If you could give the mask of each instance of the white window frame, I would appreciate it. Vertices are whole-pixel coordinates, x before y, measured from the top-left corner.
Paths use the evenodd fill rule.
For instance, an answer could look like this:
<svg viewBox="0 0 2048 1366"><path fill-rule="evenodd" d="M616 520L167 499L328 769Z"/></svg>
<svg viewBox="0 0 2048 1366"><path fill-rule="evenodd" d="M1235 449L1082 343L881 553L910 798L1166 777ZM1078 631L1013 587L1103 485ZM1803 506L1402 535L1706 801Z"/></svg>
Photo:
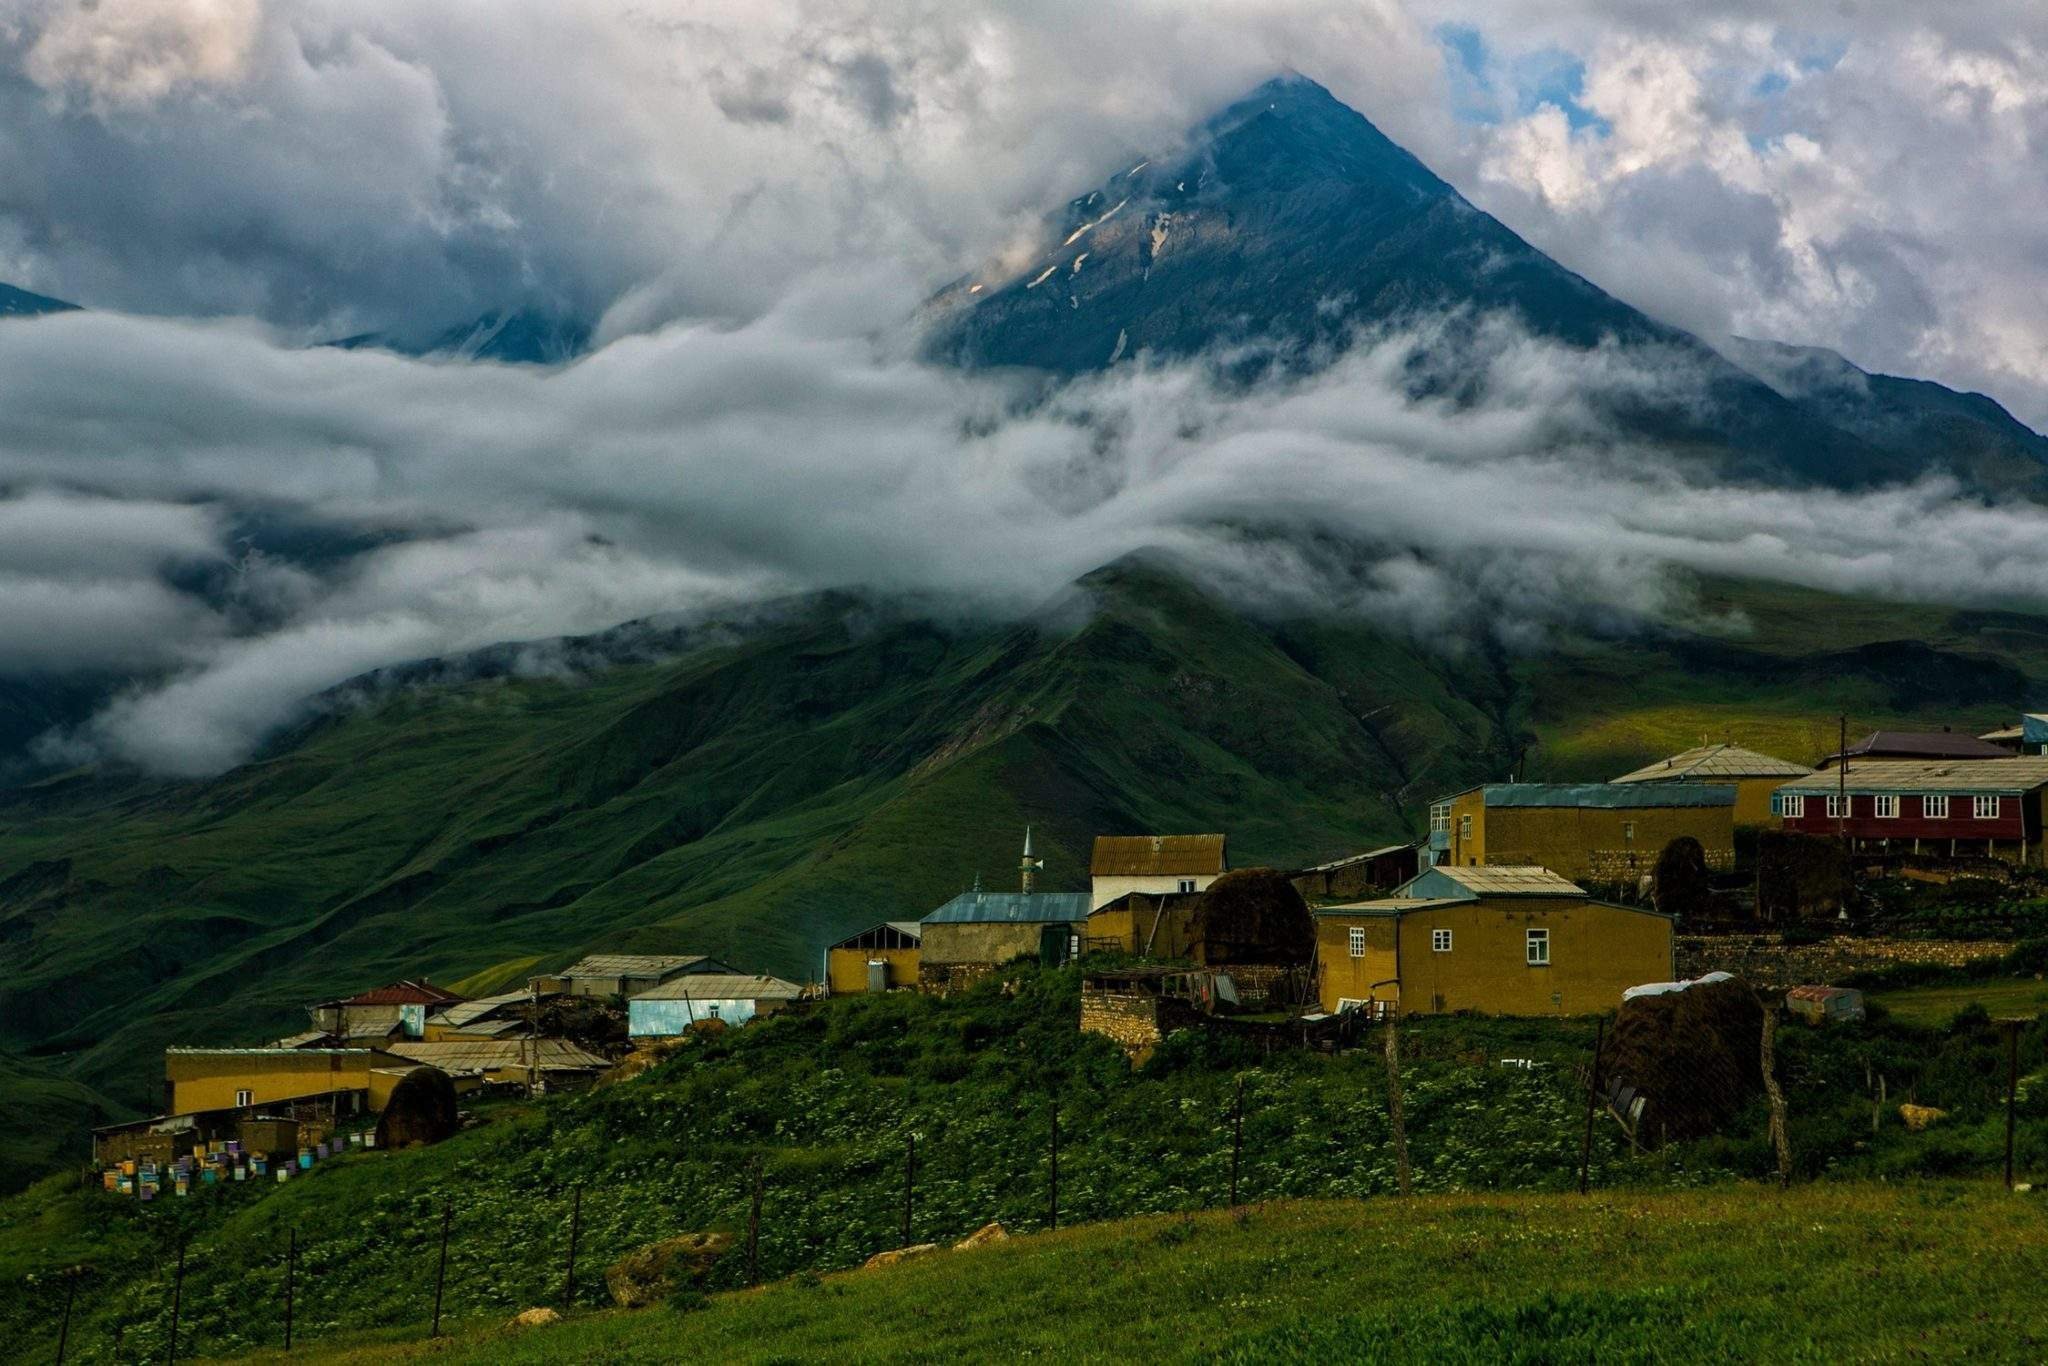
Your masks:
<svg viewBox="0 0 2048 1366"><path fill-rule="evenodd" d="M1973 818L1980 820L1995 820L2000 818L2003 800L1997 795L1973 797Z"/></svg>
<svg viewBox="0 0 2048 1366"><path fill-rule="evenodd" d="M1899 814L1899 797L1895 794L1877 794L1874 798L1874 816L1880 819L1896 819Z"/></svg>
<svg viewBox="0 0 2048 1366"><path fill-rule="evenodd" d="M1430 809L1430 828L1433 833L1439 832L1448 834L1451 827L1451 803L1433 804Z"/></svg>
<svg viewBox="0 0 2048 1366"><path fill-rule="evenodd" d="M1448 928L1433 928L1431 932L1431 947L1433 952L1442 953L1451 952L1453 947L1453 931Z"/></svg>
<svg viewBox="0 0 2048 1366"><path fill-rule="evenodd" d="M1550 933L1549 928L1532 928L1525 931L1525 961L1528 966L1549 966L1551 962Z"/></svg>
<svg viewBox="0 0 2048 1366"><path fill-rule="evenodd" d="M1347 944L1349 956L1355 959L1364 957L1366 948L1366 936L1364 927L1349 927L1347 939Z"/></svg>
<svg viewBox="0 0 2048 1366"><path fill-rule="evenodd" d="M1781 816L1791 819L1804 819L1806 797L1802 794L1787 794L1780 798Z"/></svg>
<svg viewBox="0 0 2048 1366"><path fill-rule="evenodd" d="M235 1108L248 1108L253 1106L253 1091L248 1089L238 1089L236 1093Z"/></svg>
<svg viewBox="0 0 2048 1366"><path fill-rule="evenodd" d="M1925 794L1922 798L1924 819L1947 819L1950 815L1950 800L1947 794Z"/></svg>
<svg viewBox="0 0 2048 1366"><path fill-rule="evenodd" d="M1458 817L1458 837L1462 840L1470 840L1472 836L1472 817L1469 813Z"/></svg>
<svg viewBox="0 0 2048 1366"><path fill-rule="evenodd" d="M1829 794L1826 798L1826 816L1830 819L1836 819L1844 816L1844 798L1838 794Z"/></svg>
<svg viewBox="0 0 2048 1366"><path fill-rule="evenodd" d="M1192 893L1197 891L1196 880L1191 878L1182 878L1177 881L1177 891L1183 894Z"/></svg>

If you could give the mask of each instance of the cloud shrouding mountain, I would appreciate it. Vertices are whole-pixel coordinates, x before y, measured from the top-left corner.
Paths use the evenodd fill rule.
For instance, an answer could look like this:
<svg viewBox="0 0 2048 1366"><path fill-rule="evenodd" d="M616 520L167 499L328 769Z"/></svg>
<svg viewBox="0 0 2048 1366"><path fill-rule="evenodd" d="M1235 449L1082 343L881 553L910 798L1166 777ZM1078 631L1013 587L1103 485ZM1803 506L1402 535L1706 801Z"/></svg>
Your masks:
<svg viewBox="0 0 2048 1366"><path fill-rule="evenodd" d="M848 584L943 595L972 611L1021 613L1087 570L1135 549L1164 548L1250 608L1354 612L1424 634L1482 614L1512 639L1533 640L1554 624L1684 617L1668 565L1938 600L2048 604L2048 577L2030 550L2048 536L2048 510L1970 505L1942 481L1870 495L1702 487L1609 437L1591 414L1619 390L1682 392L1690 377L1650 356L1554 349L1493 326L1469 405L1409 396L1414 336L1378 337L1312 380L1220 393L1201 367L1128 368L1029 403L1013 386L925 365L837 328L839 301L807 300L744 327L679 326L622 341L561 372L418 362L377 354L281 348L251 329L75 313L0 327L0 485L17 491L0 504L3 671L134 667L153 675L80 730L47 740L50 757L115 756L178 774L218 771L299 712L307 695L379 665L782 591ZM256 515L370 534L370 548L323 560L248 549L232 529Z"/></svg>

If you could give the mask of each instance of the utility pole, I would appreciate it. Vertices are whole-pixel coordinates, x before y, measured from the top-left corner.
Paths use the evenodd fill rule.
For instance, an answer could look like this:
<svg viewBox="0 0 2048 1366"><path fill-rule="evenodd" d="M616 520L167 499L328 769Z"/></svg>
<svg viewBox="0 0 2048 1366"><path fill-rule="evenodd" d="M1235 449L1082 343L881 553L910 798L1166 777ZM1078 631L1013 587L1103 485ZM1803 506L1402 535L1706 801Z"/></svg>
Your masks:
<svg viewBox="0 0 2048 1366"><path fill-rule="evenodd" d="M1846 852L1848 848L1846 825L1848 806L1846 790L1846 779L1849 763L1846 740L1846 714L1839 716L1838 773L1837 829L1838 838Z"/></svg>
<svg viewBox="0 0 2048 1366"><path fill-rule="evenodd" d="M530 1003L529 1014L528 1098L532 1098L535 1093L537 1076L538 1034L538 977L529 979Z"/></svg>

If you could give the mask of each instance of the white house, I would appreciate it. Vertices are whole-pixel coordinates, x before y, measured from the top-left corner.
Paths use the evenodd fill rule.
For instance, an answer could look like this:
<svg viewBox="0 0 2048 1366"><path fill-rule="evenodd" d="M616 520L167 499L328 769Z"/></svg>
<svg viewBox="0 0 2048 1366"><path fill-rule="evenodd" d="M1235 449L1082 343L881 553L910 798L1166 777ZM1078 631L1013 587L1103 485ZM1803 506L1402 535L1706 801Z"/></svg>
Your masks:
<svg viewBox="0 0 2048 1366"><path fill-rule="evenodd" d="M801 989L793 983L766 976L695 973L677 977L628 999L629 1036L635 1039L673 1037L685 1033L693 1024L715 1019L735 1028L757 1016L781 1009L800 997Z"/></svg>
<svg viewBox="0 0 2048 1366"><path fill-rule="evenodd" d="M1203 891L1227 869L1224 835L1218 834L1197 835L1097 836L1091 858L1091 909L1098 909L1123 896L1135 892L1152 894Z"/></svg>

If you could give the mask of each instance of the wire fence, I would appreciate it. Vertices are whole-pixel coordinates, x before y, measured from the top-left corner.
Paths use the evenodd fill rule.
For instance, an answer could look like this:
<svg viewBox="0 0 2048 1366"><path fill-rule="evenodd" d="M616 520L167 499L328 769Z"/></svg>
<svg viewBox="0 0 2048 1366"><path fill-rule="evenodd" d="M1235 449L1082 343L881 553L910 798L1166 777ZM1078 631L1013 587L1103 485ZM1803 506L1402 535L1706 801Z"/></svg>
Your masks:
<svg viewBox="0 0 2048 1366"><path fill-rule="evenodd" d="M1072 1104L1056 1092L1001 1119L1029 1141L1009 1149L1017 1163L993 1181L962 1179L987 1154L972 1131L952 1135L912 1116L896 1131L867 1134L828 1202L775 1143L723 1144L715 1156L717 1189L701 1209L672 1211L675 1232L727 1225L708 1275L683 1278L691 1287L728 1288L805 1272L844 1269L874 1255L956 1240L991 1222L1025 1233L1132 1215L1240 1207L1274 1199L1365 1195L1402 1201L1423 1189L1460 1189L1455 1158L1462 1144L1518 1143L1530 1149L1502 1186L1592 1194L1633 1159L1662 1145L1644 1131L1656 1109L1613 1072L1605 1019L1588 1023L1578 1060L1541 1067L1529 1058L1483 1056L1456 1061L1528 1074L1522 1094L1542 1119L1518 1139L1457 1123L1458 1099L1436 1099L1424 1142L1410 1131L1415 1060L1404 1056L1407 1026L1391 1015L1373 1027L1360 1049L1384 1052L1385 1083L1335 1140L1350 1146L1330 1162L1280 1166L1259 1157L1300 1139L1301 1111L1284 1103L1289 1078L1239 1073L1218 1102L1169 1104L1148 1118L1147 1161L1116 1164L1124 1179L1104 1179L1105 1139L1097 1130L1077 1155ZM224 1275L222 1267L193 1261L191 1220L160 1246L155 1276L128 1293L157 1306L87 1340L79 1309L106 1291L88 1271L43 1280L36 1288L43 1323L56 1322L54 1359L154 1362L275 1347L293 1351L321 1338L410 1322L438 1337L451 1317L470 1319L520 1299L567 1314L613 1302L605 1273L594 1268L584 1182L526 1204L521 1235L507 1233L499 1208L446 1190L391 1211L379 1243L415 1273L397 1321L363 1314L363 1281L350 1270L360 1244L325 1246L296 1227L275 1227L274 1245L244 1248L232 1268L236 1293L193 1299L194 1284ZM1795 1173L1786 1091L1780 1081L1778 1012L1766 1008L1755 1066L1765 1097L1761 1111L1780 1183ZM2003 1177L2013 1188L2022 1031L2016 1023L2005 1030ZM630 1250L635 1236L613 1217L596 1240L600 1262ZM1881 1070L1868 1073L1874 1127L1892 1100ZM365 1153L337 1166L392 1160Z"/></svg>

